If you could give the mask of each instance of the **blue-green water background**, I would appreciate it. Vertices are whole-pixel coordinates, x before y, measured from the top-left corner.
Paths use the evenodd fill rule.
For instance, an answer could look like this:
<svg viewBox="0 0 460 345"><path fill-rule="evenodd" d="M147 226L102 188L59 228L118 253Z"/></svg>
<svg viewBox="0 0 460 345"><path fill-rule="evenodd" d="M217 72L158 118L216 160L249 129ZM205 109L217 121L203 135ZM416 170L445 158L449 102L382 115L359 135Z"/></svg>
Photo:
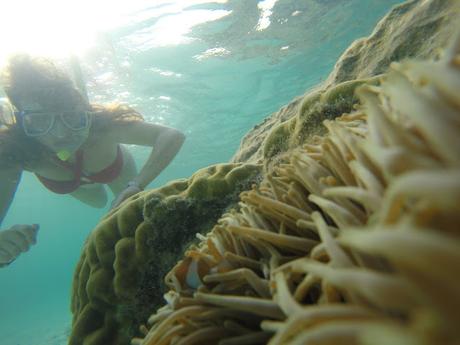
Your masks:
<svg viewBox="0 0 460 345"><path fill-rule="evenodd" d="M279 0L272 10L271 25L263 31L255 30L260 14L256 1L236 0L221 4L210 1L176 11L157 11L173 1L146 1L143 9L125 15L129 19L124 25L101 34L95 46L80 57L91 100L99 102L122 101L134 105L148 120L181 129L187 136L187 140L174 162L149 186L153 188L177 178L188 177L199 169L215 163L228 161L238 148L241 138L255 125L293 99L327 77L341 53L357 38L369 35L377 22L399 0ZM106 210L96 210L85 206L70 197L54 195L43 188L32 175L25 173L8 215L3 224L3 228L19 223L39 223L41 227L37 245L11 265L0 270L0 345L44 345L65 344L70 325L70 292L73 272L86 237ZM150 35L152 28L162 20L181 16L192 11L223 11L233 11L220 19L193 27L186 35L190 41L174 45L157 46ZM132 147L139 168L148 155L149 148ZM221 53L205 58L202 53L213 48L226 48Z"/></svg>

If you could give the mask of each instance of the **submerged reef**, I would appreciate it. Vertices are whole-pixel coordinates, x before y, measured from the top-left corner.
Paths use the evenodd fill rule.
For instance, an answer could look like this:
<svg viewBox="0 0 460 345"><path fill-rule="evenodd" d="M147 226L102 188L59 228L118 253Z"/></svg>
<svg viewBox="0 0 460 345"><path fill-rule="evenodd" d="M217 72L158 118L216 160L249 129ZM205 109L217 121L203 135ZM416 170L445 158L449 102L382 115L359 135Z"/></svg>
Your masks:
<svg viewBox="0 0 460 345"><path fill-rule="evenodd" d="M394 64L376 85L361 85L356 92L360 102L354 111L323 123L328 132L295 149L284 161L277 164L258 186L241 194L239 209L223 215L198 246L189 246L184 258L164 278L170 290L165 296L167 303L149 318L146 326L141 326L144 336L132 340L132 345L250 344L291 345L298 344L375 344L452 345L460 343L460 278L458 274L460 262L460 46L460 35L454 45L436 62L410 60Z"/></svg>
<svg viewBox="0 0 460 345"><path fill-rule="evenodd" d="M358 102L354 89L362 83L386 71L391 62L409 58L434 58L454 35L459 21L458 8L459 4L457 0L410 0L393 8L377 25L369 37L356 40L341 56L327 79L305 95L297 98L277 112L273 114L258 125L243 138L239 149L232 158L232 162L266 163L275 160L279 156L298 146L316 134L325 134L325 128L321 125L323 120L334 118L352 110L353 105Z"/></svg>
<svg viewBox="0 0 460 345"><path fill-rule="evenodd" d="M395 7L378 23L369 37L356 40L341 56L323 86L326 87L351 80L368 78L386 72L390 64L394 61L399 61L406 58L428 59L436 57L440 52L442 48L446 47L456 33L458 18L458 0L409 0Z"/></svg>
<svg viewBox="0 0 460 345"><path fill-rule="evenodd" d="M353 44L336 64L336 69L324 84L293 102L255 128L243 141L241 150L233 159L247 163L217 165L201 170L188 179L174 181L161 188L136 195L102 220L88 238L74 276L72 310L74 317L69 345L132 345L249 344L374 344L451 345L460 343L460 279L457 273L460 263L460 94L460 40L455 41L447 51L440 51L457 27L459 2L452 0L414 0L395 7L379 24L370 37ZM407 57L419 57L395 63L387 70L390 61Z"/></svg>
<svg viewBox="0 0 460 345"><path fill-rule="evenodd" d="M154 309L163 303L163 294L168 290L163 282L163 277L183 255L184 249L196 240L196 233L207 233L223 213L237 203L239 193L250 188L251 184L256 183L261 171L261 166L246 164L220 164L197 171L191 178L174 181L158 189L138 194L105 217L92 232L85 244L74 275L71 307L73 315L73 324L69 344L104 345L128 344L130 340L136 333L139 324L143 322Z"/></svg>

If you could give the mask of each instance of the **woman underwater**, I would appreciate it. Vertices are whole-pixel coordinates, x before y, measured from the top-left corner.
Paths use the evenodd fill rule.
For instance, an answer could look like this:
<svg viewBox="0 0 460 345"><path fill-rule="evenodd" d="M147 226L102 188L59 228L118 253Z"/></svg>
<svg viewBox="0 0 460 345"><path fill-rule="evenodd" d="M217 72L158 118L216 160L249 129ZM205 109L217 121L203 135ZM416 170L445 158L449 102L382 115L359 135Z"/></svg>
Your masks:
<svg viewBox="0 0 460 345"><path fill-rule="evenodd" d="M3 74L2 83L9 102L2 102L0 114L0 226L12 202L23 170L32 172L45 187L54 193L67 194L93 207L101 208L105 206L108 198L104 185L108 186L116 198L112 204L113 208L130 196L142 191L171 162L184 142L185 135L175 129L145 122L140 114L128 106L120 105L105 106L90 104L73 82L71 78L50 60L24 55L17 55L11 58ZM22 252L27 251L36 240L38 224L30 225L14 225L9 229L0 231L0 267L8 265ZM137 173L133 157L122 144L127 144L154 147L143 167Z"/></svg>

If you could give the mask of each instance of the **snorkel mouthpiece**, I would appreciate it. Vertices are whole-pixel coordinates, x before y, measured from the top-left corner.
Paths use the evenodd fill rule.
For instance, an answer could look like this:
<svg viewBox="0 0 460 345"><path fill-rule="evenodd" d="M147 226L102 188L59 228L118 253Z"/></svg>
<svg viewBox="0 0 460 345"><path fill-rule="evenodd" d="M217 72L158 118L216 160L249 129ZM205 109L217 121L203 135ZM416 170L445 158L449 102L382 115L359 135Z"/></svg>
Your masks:
<svg viewBox="0 0 460 345"><path fill-rule="evenodd" d="M57 152L57 156L60 160L65 161L66 161L70 158L71 154L68 150L59 150L61 151Z"/></svg>

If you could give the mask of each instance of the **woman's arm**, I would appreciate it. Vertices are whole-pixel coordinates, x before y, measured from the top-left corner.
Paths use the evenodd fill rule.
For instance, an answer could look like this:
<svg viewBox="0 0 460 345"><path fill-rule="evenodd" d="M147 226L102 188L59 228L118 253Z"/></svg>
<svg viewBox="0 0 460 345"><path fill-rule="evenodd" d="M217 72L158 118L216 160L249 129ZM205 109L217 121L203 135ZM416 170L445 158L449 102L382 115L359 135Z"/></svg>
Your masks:
<svg viewBox="0 0 460 345"><path fill-rule="evenodd" d="M35 244L38 230L38 224L32 225L15 225L8 229L0 232L0 267L6 266L15 260L20 253L28 251L31 245ZM22 170L18 168L9 168L1 167L0 172L0 226L4 219L11 204L22 174Z"/></svg>
<svg viewBox="0 0 460 345"><path fill-rule="evenodd" d="M147 160L141 169L139 173L133 180L142 190L166 168L176 155L181 147L185 139L185 135L181 132L175 129L164 126L139 121L131 122L116 124L112 130L111 135L116 142L120 143L144 146L149 146L153 148Z"/></svg>
<svg viewBox="0 0 460 345"><path fill-rule="evenodd" d="M18 185L21 178L22 173L22 169L14 167L9 168L1 167L0 170L0 227L2 223L12 202Z"/></svg>

